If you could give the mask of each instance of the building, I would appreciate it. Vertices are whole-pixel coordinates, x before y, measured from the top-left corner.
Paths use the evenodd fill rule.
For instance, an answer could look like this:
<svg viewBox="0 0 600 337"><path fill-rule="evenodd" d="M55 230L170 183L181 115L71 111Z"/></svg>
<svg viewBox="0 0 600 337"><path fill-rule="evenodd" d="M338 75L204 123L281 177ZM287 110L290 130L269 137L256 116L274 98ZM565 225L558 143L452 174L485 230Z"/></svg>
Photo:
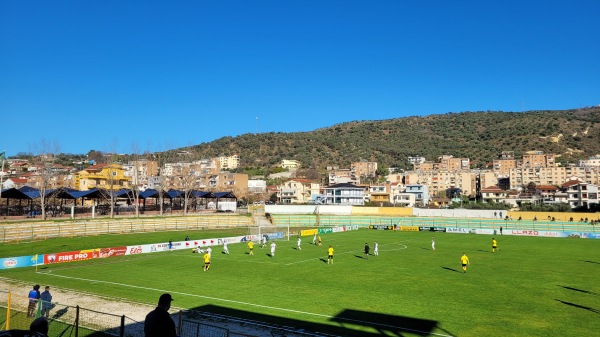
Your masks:
<svg viewBox="0 0 600 337"><path fill-rule="evenodd" d="M240 163L240 157L237 155L233 155L231 156L222 156L218 157L218 160L220 165L220 169L226 171L226 170L235 169L239 167Z"/></svg>
<svg viewBox="0 0 600 337"><path fill-rule="evenodd" d="M130 178L125 176L123 166L116 164L96 164L98 165L93 165L79 172L74 175L74 188L78 190L88 190L94 188L99 188L111 190L117 190L123 188L130 188Z"/></svg>
<svg viewBox="0 0 600 337"><path fill-rule="evenodd" d="M368 195L365 196L365 199L377 205L384 203L391 203L391 188L390 184L384 184L382 185L368 186Z"/></svg>
<svg viewBox="0 0 600 337"><path fill-rule="evenodd" d="M577 180L570 180L562 185L562 187L566 192L568 194L567 199L568 204L573 208L580 207L587 208L589 209L591 204L599 204L598 193L598 186Z"/></svg>
<svg viewBox="0 0 600 337"><path fill-rule="evenodd" d="M577 166L584 167L600 167L600 154L593 156L586 160L579 160Z"/></svg>
<svg viewBox="0 0 600 337"><path fill-rule="evenodd" d="M296 170L300 168L302 166L300 161L296 160L291 160L283 159L280 164L279 166L285 169L292 170Z"/></svg>
<svg viewBox="0 0 600 337"><path fill-rule="evenodd" d="M416 198L417 194L411 193L407 193L401 192L403 193L398 193L393 195L392 203L396 206L403 207L414 207L416 204Z"/></svg>
<svg viewBox="0 0 600 337"><path fill-rule="evenodd" d="M348 169L341 169L337 168L332 170L328 170L329 185L333 185L342 183L359 184L360 182L360 177L356 175L352 170Z"/></svg>
<svg viewBox="0 0 600 337"><path fill-rule="evenodd" d="M289 181L288 181L278 187L277 192L277 198L280 204L303 204L311 202L320 193L320 183L305 179L294 179Z"/></svg>
<svg viewBox="0 0 600 337"><path fill-rule="evenodd" d="M499 203L504 202L505 199L507 199L508 192L499 188L498 186L489 186L487 187L482 189L481 191L481 195L484 202L490 202Z"/></svg>
<svg viewBox="0 0 600 337"><path fill-rule="evenodd" d="M220 172L222 173L205 176L201 176L197 189L206 189L214 191L231 191L235 194L237 198L244 198L248 196L248 174L236 173Z"/></svg>
<svg viewBox="0 0 600 337"><path fill-rule="evenodd" d="M377 162L360 161L358 162L351 163L351 172L357 177L362 177L360 176L369 177L374 177L378 174L376 172L378 168L378 166Z"/></svg>
<svg viewBox="0 0 600 337"><path fill-rule="evenodd" d="M444 155L439 158L439 164L437 169L445 171L468 170L469 170L470 166L470 158L455 158L450 155Z"/></svg>
<svg viewBox="0 0 600 337"><path fill-rule="evenodd" d="M157 161L144 159L132 161L127 164L123 165L124 172L125 176L129 177L131 181L133 186L148 186L149 182L149 177L157 176L158 172L158 165Z"/></svg>
<svg viewBox="0 0 600 337"><path fill-rule="evenodd" d="M333 185L323 188L323 194L321 198L321 203L325 204L344 205L364 205L364 196L365 192L364 188L352 184L346 183L342 183Z"/></svg>
<svg viewBox="0 0 600 337"><path fill-rule="evenodd" d="M260 194L265 193L266 193L267 189L267 185L265 180L248 180L248 193Z"/></svg>
<svg viewBox="0 0 600 337"><path fill-rule="evenodd" d="M18 189L28 184L28 180L27 179L15 178L8 178L2 182L2 187L0 188L5 189L14 188Z"/></svg>
<svg viewBox="0 0 600 337"><path fill-rule="evenodd" d="M430 196L428 186L423 184L406 184L405 193L413 194L415 197L415 206L425 206L429 204Z"/></svg>

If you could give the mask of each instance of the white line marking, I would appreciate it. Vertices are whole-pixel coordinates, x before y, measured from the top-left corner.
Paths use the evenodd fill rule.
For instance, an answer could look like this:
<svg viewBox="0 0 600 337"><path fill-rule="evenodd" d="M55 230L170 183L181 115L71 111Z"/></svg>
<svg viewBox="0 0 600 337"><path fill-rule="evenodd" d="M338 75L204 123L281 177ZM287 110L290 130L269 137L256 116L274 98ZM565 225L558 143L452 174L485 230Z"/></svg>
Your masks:
<svg viewBox="0 0 600 337"><path fill-rule="evenodd" d="M249 306L294 313L330 319L337 317L333 316L284 308L275 307L245 302L219 298L194 294L186 293L170 290L138 286L114 282L81 278L54 274L46 274L48 275L56 277L91 282L92 284L101 283L119 286L127 288L131 288L155 291L163 293L167 292L173 294L206 299L217 301L232 303ZM423 333L423 331L415 330L373 322L342 318L336 318L339 319L351 322L361 323L367 323L384 327L388 327L408 331ZM452 337L451 335L447 335L434 333L428 333L437 336Z"/></svg>

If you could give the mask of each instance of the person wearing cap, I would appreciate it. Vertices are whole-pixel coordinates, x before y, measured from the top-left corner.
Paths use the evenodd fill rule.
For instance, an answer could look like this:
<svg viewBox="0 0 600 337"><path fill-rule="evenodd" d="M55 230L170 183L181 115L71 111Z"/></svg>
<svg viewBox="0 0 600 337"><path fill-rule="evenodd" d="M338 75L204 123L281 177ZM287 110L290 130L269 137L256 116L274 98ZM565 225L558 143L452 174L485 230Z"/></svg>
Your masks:
<svg viewBox="0 0 600 337"><path fill-rule="evenodd" d="M160 296L157 307L146 316L144 323L144 331L145 337L177 337L175 323L169 314L168 310L170 309L173 299L170 294L166 293Z"/></svg>

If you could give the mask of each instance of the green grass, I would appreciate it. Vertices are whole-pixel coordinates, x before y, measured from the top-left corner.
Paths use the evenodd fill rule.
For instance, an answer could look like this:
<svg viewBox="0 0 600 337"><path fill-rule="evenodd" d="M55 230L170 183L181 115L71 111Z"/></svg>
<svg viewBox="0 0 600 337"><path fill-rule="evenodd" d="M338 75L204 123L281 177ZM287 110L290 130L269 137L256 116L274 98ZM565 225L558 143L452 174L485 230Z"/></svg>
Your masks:
<svg viewBox="0 0 600 337"><path fill-rule="evenodd" d="M390 335L417 336L401 328L459 336L587 336L596 334L600 329L600 240L497 236L500 252L491 253L491 236L436 233L436 251L431 251L431 232L358 231L323 235L323 247L310 244L312 237L304 237L301 251L296 251L296 241L279 241L275 258L268 257L268 248L255 248L255 256L249 256L244 244L229 245L231 255L222 255L219 248L214 250L211 271L202 272L201 256L185 250L54 265L41 268L37 275L31 267L1 271L0 276L31 283L48 284L55 288L68 288L152 304L164 290L173 294L175 307L234 314L347 336ZM163 242L169 239L180 240L179 232L69 239L56 239L22 245L2 245L0 256L18 256L27 245L28 253L64 251L136 243ZM362 249L366 241L372 248L374 240L380 242L380 256L363 259ZM213 232L204 231L190 234L192 239L232 235L231 231ZM462 273L459 259L464 251L472 261L466 274ZM335 264L326 265L326 248L331 244L335 249ZM373 322L381 324L373 329Z"/></svg>

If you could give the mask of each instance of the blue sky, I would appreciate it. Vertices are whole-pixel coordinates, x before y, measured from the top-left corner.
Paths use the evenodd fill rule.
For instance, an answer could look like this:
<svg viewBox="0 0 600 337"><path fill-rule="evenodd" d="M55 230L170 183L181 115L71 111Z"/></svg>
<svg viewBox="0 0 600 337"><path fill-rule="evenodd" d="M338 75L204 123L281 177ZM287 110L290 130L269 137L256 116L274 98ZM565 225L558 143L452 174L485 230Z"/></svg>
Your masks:
<svg viewBox="0 0 600 337"><path fill-rule="evenodd" d="M87 153L90 149L125 153L155 151L208 142L223 137L248 133L309 131L353 120L376 120L452 112L493 110L510 111L567 109L600 104L600 1L576 1L293 1L49 1L0 1L0 148L10 156L20 152L34 152L42 141L58 144L62 153Z"/></svg>

